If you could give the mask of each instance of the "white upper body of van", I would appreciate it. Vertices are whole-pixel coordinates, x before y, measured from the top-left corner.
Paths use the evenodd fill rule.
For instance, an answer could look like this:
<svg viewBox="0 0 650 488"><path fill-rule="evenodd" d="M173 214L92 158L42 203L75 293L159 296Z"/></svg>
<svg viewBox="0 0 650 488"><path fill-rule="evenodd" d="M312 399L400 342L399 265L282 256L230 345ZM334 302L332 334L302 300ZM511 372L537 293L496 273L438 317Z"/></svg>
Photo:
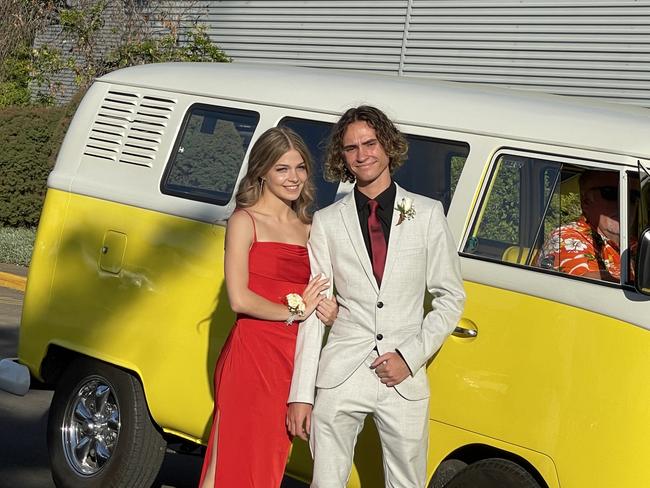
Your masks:
<svg viewBox="0 0 650 488"><path fill-rule="evenodd" d="M584 101L567 97L493 88L488 86L354 72L238 63L170 63L143 65L115 71L96 80L84 98L69 129L48 182L51 187L208 222L227 219L234 207L234 197L224 206L163 194L160 188L162 177L189 107L198 103L252 110L260 114L256 134L276 125L287 114L332 122L350 106L369 104L381 107L398 125L437 129L503 139L505 147L511 141L526 141L562 147L578 148L644 159L650 158L650 111L641 108ZM119 135L104 131L97 121L100 114L115 120ZM245 173L245 161L239 176Z"/></svg>

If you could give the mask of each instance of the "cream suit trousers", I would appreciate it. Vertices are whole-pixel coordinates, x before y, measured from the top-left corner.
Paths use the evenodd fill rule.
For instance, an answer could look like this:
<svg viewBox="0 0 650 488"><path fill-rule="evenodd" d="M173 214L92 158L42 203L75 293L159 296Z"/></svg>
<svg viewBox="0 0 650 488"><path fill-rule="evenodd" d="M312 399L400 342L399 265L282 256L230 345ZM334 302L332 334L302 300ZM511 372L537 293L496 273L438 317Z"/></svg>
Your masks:
<svg viewBox="0 0 650 488"><path fill-rule="evenodd" d="M311 488L345 488L351 471L354 447L367 415L372 413L379 435L382 448L386 488L424 488L426 481L426 459L428 436L428 399L416 400L405 400L397 391L382 384L370 365L379 354L373 351L349 378L337 387L326 389L318 388L312 416L310 446L315 462Z"/></svg>

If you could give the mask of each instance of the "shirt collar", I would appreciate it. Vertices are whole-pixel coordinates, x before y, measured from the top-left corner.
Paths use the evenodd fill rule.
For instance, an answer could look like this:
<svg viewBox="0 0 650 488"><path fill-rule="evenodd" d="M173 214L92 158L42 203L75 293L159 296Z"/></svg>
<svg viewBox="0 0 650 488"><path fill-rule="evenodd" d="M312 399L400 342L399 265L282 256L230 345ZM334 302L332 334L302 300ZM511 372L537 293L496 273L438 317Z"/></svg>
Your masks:
<svg viewBox="0 0 650 488"><path fill-rule="evenodd" d="M617 243L607 238L604 233L601 232L598 228L591 225L587 220L586 216L584 214L579 217L578 222L584 229L587 229L592 232L592 235L597 235L602 240L603 244L611 247L617 250L620 248Z"/></svg>
<svg viewBox="0 0 650 488"><path fill-rule="evenodd" d="M391 182L390 186L380 194L374 198L378 203L378 207L381 209L392 209L396 195L396 186L394 182ZM371 199L358 190L355 184L354 191L354 195L357 211L361 211L367 208L367 203Z"/></svg>

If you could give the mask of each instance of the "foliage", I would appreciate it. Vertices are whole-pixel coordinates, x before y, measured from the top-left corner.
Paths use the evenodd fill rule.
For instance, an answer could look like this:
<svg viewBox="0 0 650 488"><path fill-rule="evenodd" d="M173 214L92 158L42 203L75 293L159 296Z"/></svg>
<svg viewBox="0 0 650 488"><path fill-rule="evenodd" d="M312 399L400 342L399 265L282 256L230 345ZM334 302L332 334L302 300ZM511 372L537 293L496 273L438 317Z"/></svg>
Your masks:
<svg viewBox="0 0 650 488"><path fill-rule="evenodd" d="M23 106L31 104L30 75L32 71L32 61L31 57L32 45L36 34L44 27L51 17L51 13L63 2L59 0L3 0L0 4L0 37L1 41L0 46L0 108L10 106ZM38 102L50 102L47 96L45 100L38 100Z"/></svg>
<svg viewBox="0 0 650 488"><path fill-rule="evenodd" d="M507 156L500 159L496 176L493 181L488 200L484 209L477 237L499 242L527 247L538 244L556 228L575 220L582 214L578 184L578 173L571 166L542 160ZM522 200L538 198L542 201L525 210L529 212L539 212L534 215L521 215ZM525 241L526 237L520 237L520 219L524 219L521 225L536 234L536 244ZM544 188L532 188L538 182L542 184ZM529 194L522 192L522 185ZM543 226L539 229L541 223L543 218Z"/></svg>
<svg viewBox="0 0 650 488"><path fill-rule="evenodd" d="M33 55L32 74L39 87L43 88L51 98L55 96L59 87L56 81L58 75L69 69L74 73L76 84L82 88L88 87L94 79L116 69L139 64L179 61L214 62L229 62L230 58L211 41L204 26L200 26L193 22L190 27L185 27L187 20L182 17L170 20L163 10L150 10L154 7L140 7L135 0L122 0L110 3L105 0L80 0L75 7L58 10L58 22L61 26L63 36L74 48L70 55L64 55L60 50L47 45L34 50ZM106 28L108 21L116 27ZM115 48L107 49L107 44L114 44Z"/></svg>
<svg viewBox="0 0 650 488"><path fill-rule="evenodd" d="M520 178L521 162L502 159L499 166L498 177L494 180L489 199L487 203L477 236L506 243L517 244L519 240L520 200L521 185Z"/></svg>
<svg viewBox="0 0 650 488"><path fill-rule="evenodd" d="M30 71L30 54L28 49L24 46L16 50L13 55L4 59L0 68L0 100L0 108L16 105L29 105L31 100L31 93L29 89Z"/></svg>
<svg viewBox="0 0 650 488"><path fill-rule="evenodd" d="M37 104L53 104L62 91L61 77L70 70L74 75L76 84L83 89L89 86L96 78L116 69L139 64L176 61L215 62L229 62L230 58L211 41L205 27L196 25L195 0L174 4L174 12L183 9L174 19L167 13L165 3L152 4L135 0L76 0L72 7L62 0L4 0L0 5L0 38L4 39L0 46L0 107L15 105L29 105L31 101L30 85L37 88ZM61 28L60 40L73 48L69 54L48 43L32 50L35 35L47 26L58 24Z"/></svg>
<svg viewBox="0 0 650 488"><path fill-rule="evenodd" d="M77 98L73 103L60 107L13 107L0 111L0 139L4 144L0 159L0 225L15 227L20 226L33 226L37 225L46 188L46 181L72 115L78 102Z"/></svg>
<svg viewBox="0 0 650 488"><path fill-rule="evenodd" d="M33 250L36 231L35 228L20 228L0 227L0 262L25 266L29 266Z"/></svg>
<svg viewBox="0 0 650 488"><path fill-rule="evenodd" d="M64 35L73 40L76 50L81 56L81 62L76 57L60 58L64 66L72 70L75 74L75 82L83 88L88 86L101 72L102 61L96 59L96 55L99 38L98 33L105 26L104 15L108 4L107 0L100 0L88 3L83 3L77 8L62 9L59 14L59 21Z"/></svg>
<svg viewBox="0 0 650 488"><path fill-rule="evenodd" d="M245 153L243 139L232 122L194 114L190 119L173 167L168 180L169 184L205 190L229 195L232 191Z"/></svg>
<svg viewBox="0 0 650 488"><path fill-rule="evenodd" d="M572 193L561 193L558 187L552 197L544 224L544 235L547 236L555 229L561 226L577 220L582 213L579 193L577 191Z"/></svg>
<svg viewBox="0 0 650 488"><path fill-rule="evenodd" d="M456 155L451 157L451 165L450 169L451 173L450 190L450 194L453 196L454 193L468 155Z"/></svg>
<svg viewBox="0 0 650 488"><path fill-rule="evenodd" d="M196 26L187 32L187 43L179 46L179 39L171 32L156 38L128 42L119 46L107 56L107 69L111 70L133 65L152 63L181 61L198 62L231 62L230 58L215 45L211 42L204 26Z"/></svg>
<svg viewBox="0 0 650 488"><path fill-rule="evenodd" d="M52 13L64 2L60 0L3 0L0 4L0 40L0 60L3 61L9 58L22 49L31 47L35 36L49 21ZM2 78L2 73L0 69L0 78Z"/></svg>

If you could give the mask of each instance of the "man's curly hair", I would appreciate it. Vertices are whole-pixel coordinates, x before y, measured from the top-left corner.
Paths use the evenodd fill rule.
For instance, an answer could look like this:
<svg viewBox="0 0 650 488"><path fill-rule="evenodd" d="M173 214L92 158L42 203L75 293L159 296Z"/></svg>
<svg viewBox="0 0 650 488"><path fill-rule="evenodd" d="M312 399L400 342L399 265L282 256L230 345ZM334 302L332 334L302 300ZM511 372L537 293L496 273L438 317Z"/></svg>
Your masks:
<svg viewBox="0 0 650 488"><path fill-rule="evenodd" d="M405 161L408 149L408 144L403 134L398 130L390 119L380 110L371 106L363 105L348 109L334 126L330 137L325 164L325 177L328 181L337 182L355 182L355 177L349 170L344 159L342 142L345 131L350 124L357 121L364 121L375 130L377 138L389 158L389 170L392 175Z"/></svg>

